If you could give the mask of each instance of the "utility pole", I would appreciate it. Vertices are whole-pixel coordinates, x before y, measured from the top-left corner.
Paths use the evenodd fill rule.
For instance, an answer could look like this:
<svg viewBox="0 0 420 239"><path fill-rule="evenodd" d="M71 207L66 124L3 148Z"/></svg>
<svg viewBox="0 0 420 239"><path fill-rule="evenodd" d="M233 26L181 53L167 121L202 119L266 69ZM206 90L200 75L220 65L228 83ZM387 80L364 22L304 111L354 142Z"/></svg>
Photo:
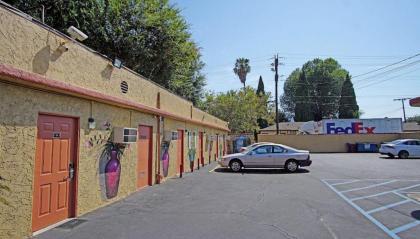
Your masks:
<svg viewBox="0 0 420 239"><path fill-rule="evenodd" d="M274 57L274 62L275 80L275 110L276 118L275 116L276 124L276 133L278 136L279 132L279 126L278 109L278 66L279 62L278 59L278 55L277 53Z"/></svg>
<svg viewBox="0 0 420 239"><path fill-rule="evenodd" d="M396 98L398 99L394 99L394 101L401 101L402 105L403 111L404 122L406 122L406 119L405 106L404 102L407 100L412 99L410 98Z"/></svg>

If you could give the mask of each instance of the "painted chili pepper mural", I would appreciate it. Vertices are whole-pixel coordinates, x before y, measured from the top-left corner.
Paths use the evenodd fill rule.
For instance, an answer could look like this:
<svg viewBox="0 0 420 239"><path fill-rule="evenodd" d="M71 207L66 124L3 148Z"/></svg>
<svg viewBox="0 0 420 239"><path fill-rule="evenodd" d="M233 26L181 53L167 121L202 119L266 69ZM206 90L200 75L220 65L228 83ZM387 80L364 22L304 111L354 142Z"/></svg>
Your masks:
<svg viewBox="0 0 420 239"><path fill-rule="evenodd" d="M120 162L117 156L117 151L112 149L111 154L111 158L106 165L105 170L106 190L106 195L108 199L111 198L115 197L118 193L119 183L120 179L121 167Z"/></svg>
<svg viewBox="0 0 420 239"><path fill-rule="evenodd" d="M99 164L99 170L101 175L100 178L101 192L102 190L104 199L110 199L116 197L118 194L121 172L121 165L120 161L122 156L124 152L125 146L124 144L115 143L108 141L104 146Z"/></svg>
<svg viewBox="0 0 420 239"><path fill-rule="evenodd" d="M169 144L168 142L164 142L163 144L162 142L162 159L161 157L162 162L163 172L163 176L166 177L168 176L169 162L170 159L168 149L169 151Z"/></svg>
<svg viewBox="0 0 420 239"><path fill-rule="evenodd" d="M194 131L194 133L190 132L188 132L188 158L190 162L190 167L191 171L193 171L195 158L196 152L196 147L195 149L196 143L196 138L195 140L196 135Z"/></svg>

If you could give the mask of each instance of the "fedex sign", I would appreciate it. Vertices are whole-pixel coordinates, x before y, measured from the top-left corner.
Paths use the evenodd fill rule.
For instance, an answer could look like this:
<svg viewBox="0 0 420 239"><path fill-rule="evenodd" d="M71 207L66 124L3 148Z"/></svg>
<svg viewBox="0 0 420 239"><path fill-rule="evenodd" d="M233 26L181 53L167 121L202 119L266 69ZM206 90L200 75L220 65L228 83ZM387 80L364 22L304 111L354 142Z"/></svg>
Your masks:
<svg viewBox="0 0 420 239"><path fill-rule="evenodd" d="M390 133L402 133L402 120L399 118L383 118L381 119L333 119L323 120L323 130L322 130L324 134L367 134Z"/></svg>
<svg viewBox="0 0 420 239"><path fill-rule="evenodd" d="M363 123L361 122L353 122L350 127L336 127L336 124L334 123L326 123L326 133L329 134L358 134L362 133L373 134L376 127L363 127Z"/></svg>

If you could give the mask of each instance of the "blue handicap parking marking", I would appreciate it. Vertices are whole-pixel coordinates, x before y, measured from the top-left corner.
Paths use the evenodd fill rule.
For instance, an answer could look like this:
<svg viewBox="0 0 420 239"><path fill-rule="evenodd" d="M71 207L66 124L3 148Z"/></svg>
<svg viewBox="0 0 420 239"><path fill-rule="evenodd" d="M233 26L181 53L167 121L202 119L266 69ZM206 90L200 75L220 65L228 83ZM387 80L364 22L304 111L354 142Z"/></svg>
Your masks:
<svg viewBox="0 0 420 239"><path fill-rule="evenodd" d="M420 179L416 180L388 179L324 179L323 182L341 198L353 207L374 224L384 231L390 238L401 239L420 238L420 219L413 215L420 211L420 203L406 194L420 192Z"/></svg>

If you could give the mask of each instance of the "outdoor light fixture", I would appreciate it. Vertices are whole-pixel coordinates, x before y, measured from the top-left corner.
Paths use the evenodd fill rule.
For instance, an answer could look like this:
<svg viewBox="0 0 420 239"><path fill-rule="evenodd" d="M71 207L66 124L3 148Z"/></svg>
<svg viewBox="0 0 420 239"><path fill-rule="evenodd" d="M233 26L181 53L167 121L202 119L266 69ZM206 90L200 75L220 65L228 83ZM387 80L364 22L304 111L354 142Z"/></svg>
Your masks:
<svg viewBox="0 0 420 239"><path fill-rule="evenodd" d="M118 68L119 70L122 66L122 61L120 59L116 58L112 61L114 62L112 63L114 67Z"/></svg>
<svg viewBox="0 0 420 239"><path fill-rule="evenodd" d="M67 33L71 36L70 37L76 40L79 40L81 42L87 39L88 37L87 35L80 30L73 26L71 26L67 29Z"/></svg>
<svg viewBox="0 0 420 239"><path fill-rule="evenodd" d="M88 128L91 129L91 130L96 128L96 123L94 119L95 118L90 117L89 119L88 117Z"/></svg>

